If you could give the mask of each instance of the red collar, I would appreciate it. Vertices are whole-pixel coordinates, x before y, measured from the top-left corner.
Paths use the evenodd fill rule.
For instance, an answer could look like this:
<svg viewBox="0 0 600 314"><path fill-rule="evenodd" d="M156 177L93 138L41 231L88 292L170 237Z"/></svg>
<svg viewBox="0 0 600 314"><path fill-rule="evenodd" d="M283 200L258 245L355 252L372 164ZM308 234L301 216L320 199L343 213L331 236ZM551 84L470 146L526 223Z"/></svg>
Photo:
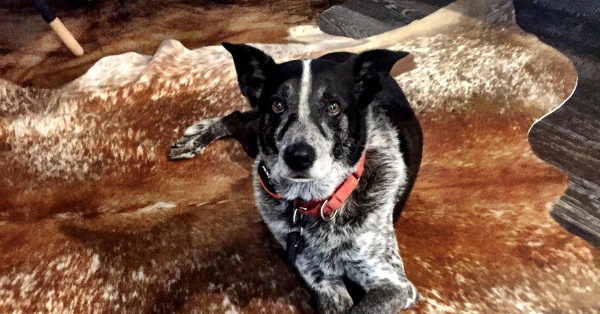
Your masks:
<svg viewBox="0 0 600 314"><path fill-rule="evenodd" d="M303 203L298 199L294 199L294 208L300 213L308 216L315 217L321 216L325 220L330 220L334 218L338 210L358 185L359 180L363 173L364 168L365 154L363 154L358 164L357 168L343 183L338 186L333 194L328 198L323 200L311 201ZM270 175L265 165L261 162L258 169L259 179L260 182L265 191L275 198L282 199L281 195L275 193L273 187L269 182Z"/></svg>

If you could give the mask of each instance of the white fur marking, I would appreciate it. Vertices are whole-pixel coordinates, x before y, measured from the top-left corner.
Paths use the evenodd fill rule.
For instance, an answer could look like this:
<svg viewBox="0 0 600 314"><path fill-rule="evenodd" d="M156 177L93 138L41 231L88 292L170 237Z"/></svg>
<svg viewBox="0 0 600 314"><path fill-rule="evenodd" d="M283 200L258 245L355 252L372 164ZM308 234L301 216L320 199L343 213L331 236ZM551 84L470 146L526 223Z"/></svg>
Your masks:
<svg viewBox="0 0 600 314"><path fill-rule="evenodd" d="M157 202L159 203L142 208L138 209L137 212L154 212L160 209L169 209L177 207L177 205L173 203L161 202Z"/></svg>
<svg viewBox="0 0 600 314"><path fill-rule="evenodd" d="M416 288L412 287L412 298L407 299L407 302L403 309L405 309L409 308L411 305L415 303L417 296L417 292Z"/></svg>
<svg viewBox="0 0 600 314"><path fill-rule="evenodd" d="M310 111L308 101L311 89L311 81L310 64L311 60L310 59L306 60L303 60L303 67L301 81L299 100L299 119L302 120L307 119Z"/></svg>
<svg viewBox="0 0 600 314"><path fill-rule="evenodd" d="M211 126L211 125L219 120L219 118L215 118L211 119L208 119L200 121L193 125L187 128L184 133L184 136L191 136L196 135L203 132Z"/></svg>

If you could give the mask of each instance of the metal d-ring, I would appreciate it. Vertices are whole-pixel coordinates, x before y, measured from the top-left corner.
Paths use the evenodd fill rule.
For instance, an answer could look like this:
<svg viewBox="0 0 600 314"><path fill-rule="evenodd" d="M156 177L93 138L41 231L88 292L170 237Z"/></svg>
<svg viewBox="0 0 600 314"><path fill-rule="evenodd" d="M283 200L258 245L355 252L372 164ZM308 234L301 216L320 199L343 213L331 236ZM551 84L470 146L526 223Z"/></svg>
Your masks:
<svg viewBox="0 0 600 314"><path fill-rule="evenodd" d="M323 211L326 204L328 200L326 200L322 205L320 209L320 214L323 220L327 221L331 221L332 220L336 217L337 211L337 209L329 218L329 219L326 218Z"/></svg>
<svg viewBox="0 0 600 314"><path fill-rule="evenodd" d="M296 224L296 217L298 209L296 208L295 207L293 214L292 223L293 227L288 228L288 234L292 233L292 229L295 229L299 227ZM300 235L303 235L303 228L301 225L299 228L300 232Z"/></svg>

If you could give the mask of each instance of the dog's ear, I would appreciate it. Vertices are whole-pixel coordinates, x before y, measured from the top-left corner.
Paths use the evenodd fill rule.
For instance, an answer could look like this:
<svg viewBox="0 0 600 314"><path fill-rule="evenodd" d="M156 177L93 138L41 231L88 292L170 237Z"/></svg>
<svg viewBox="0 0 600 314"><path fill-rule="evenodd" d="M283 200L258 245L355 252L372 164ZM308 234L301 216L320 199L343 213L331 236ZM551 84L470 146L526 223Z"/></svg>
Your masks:
<svg viewBox="0 0 600 314"><path fill-rule="evenodd" d="M249 101L252 107L256 107L267 78L271 73L275 67L275 63L272 58L260 50L244 44L234 44L223 42L223 47L230 52L233 58L238 78L238 81L241 92Z"/></svg>
<svg viewBox="0 0 600 314"><path fill-rule="evenodd" d="M374 97L382 88L381 80L386 77L390 76L390 72L397 61L409 55L407 52L380 49L376 50L371 50L361 53L354 59L353 72L358 99L360 106L366 106L371 103Z"/></svg>

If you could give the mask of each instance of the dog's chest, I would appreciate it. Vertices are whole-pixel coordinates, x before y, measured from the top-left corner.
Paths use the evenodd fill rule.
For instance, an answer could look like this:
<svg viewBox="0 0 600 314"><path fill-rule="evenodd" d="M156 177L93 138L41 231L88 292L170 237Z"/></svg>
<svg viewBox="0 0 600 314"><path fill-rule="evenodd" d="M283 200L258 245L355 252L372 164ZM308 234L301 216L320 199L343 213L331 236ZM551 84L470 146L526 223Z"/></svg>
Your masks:
<svg viewBox="0 0 600 314"><path fill-rule="evenodd" d="M309 260L313 257L323 260L330 260L351 262L355 260L360 260L362 256L373 250L378 250L390 243L395 243L393 233L393 225L387 222L387 215L383 212L371 212L367 218L360 224L356 224L342 225L325 222L321 222L318 227L309 228L305 231L304 236L306 243L306 248L304 253Z"/></svg>

